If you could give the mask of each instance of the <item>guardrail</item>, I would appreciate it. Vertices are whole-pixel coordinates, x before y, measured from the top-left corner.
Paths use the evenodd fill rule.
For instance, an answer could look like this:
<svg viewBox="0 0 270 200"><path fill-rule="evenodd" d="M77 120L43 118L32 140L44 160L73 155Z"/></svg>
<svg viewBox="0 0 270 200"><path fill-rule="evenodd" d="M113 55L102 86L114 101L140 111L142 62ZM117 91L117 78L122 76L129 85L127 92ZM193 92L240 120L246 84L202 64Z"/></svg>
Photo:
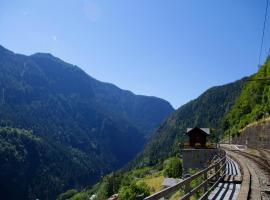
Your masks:
<svg viewBox="0 0 270 200"><path fill-rule="evenodd" d="M221 150L221 154L220 152L219 158L215 163L191 176L178 183L175 185L162 190L150 196L145 198L144 200L158 200L162 198L167 199L169 199L172 195L181 190L185 193L181 196L180 200L189 200L191 196L201 189L203 189L204 193L200 198L200 200L206 199L209 194L216 186L219 183L223 176L225 172L226 162L226 155L225 151ZM193 188L191 188L191 182L203 176L203 182ZM210 188L209 187L208 189L210 181L213 185Z"/></svg>

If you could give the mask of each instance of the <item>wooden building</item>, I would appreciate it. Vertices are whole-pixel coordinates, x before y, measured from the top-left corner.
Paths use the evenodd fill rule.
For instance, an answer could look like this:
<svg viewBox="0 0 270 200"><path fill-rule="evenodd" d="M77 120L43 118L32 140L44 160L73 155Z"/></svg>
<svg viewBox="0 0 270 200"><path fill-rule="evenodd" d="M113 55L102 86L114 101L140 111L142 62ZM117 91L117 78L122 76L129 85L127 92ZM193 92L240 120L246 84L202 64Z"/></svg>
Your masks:
<svg viewBox="0 0 270 200"><path fill-rule="evenodd" d="M200 147L198 148L202 148L206 147L206 144L207 136L211 135L210 134L210 129L208 128L200 128L196 127L194 128L189 128L188 127L186 135L187 134L189 138L189 146L193 148ZM199 143L199 147L198 145Z"/></svg>

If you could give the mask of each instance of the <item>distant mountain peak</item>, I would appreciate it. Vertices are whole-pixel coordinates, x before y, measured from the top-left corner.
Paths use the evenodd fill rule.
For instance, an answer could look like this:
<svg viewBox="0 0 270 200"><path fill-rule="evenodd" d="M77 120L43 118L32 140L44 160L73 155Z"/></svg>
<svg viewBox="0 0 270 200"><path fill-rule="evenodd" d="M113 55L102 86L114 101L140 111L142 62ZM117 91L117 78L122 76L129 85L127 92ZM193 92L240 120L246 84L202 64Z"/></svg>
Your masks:
<svg viewBox="0 0 270 200"><path fill-rule="evenodd" d="M56 57L54 56L50 53L45 53L40 52L30 55L33 57L45 57L47 58Z"/></svg>
<svg viewBox="0 0 270 200"><path fill-rule="evenodd" d="M1 45L0 46L0 53L3 54L1 53L10 54L15 54L13 52L7 49Z"/></svg>
<svg viewBox="0 0 270 200"><path fill-rule="evenodd" d="M64 62L64 61L59 58L55 56L50 53L46 53L38 52L39 53L32 54L31 57L34 58L40 58L51 59L52 60Z"/></svg>

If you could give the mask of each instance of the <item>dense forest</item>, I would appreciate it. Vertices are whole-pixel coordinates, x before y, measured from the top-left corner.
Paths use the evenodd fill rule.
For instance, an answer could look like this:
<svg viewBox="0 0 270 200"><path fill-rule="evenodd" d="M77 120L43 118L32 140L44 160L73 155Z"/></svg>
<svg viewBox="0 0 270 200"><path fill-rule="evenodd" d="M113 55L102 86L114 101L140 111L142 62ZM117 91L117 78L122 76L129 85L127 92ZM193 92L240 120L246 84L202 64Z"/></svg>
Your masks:
<svg viewBox="0 0 270 200"><path fill-rule="evenodd" d="M225 134L230 134L233 136L240 134L240 130L247 126L249 124L257 121L264 118L268 118L270 115L270 78L269 80L270 74L270 58L268 58L264 65L262 65L258 72L248 80L248 81L240 96L237 100L235 104L228 114L226 115L224 123Z"/></svg>
<svg viewBox="0 0 270 200"><path fill-rule="evenodd" d="M5 196L5 199L28 199L53 199L60 193L70 188L80 188L96 182L103 175L122 166L136 156L142 149L145 143L158 125L174 111L172 107L167 101L154 97L136 95L129 91L122 90L112 84L101 82L91 77L76 66L67 63L49 54L39 53L29 56L16 54L0 46L0 117L1 179L1 196Z"/></svg>
<svg viewBox="0 0 270 200"><path fill-rule="evenodd" d="M40 137L33 135L33 132L20 129L8 128L0 128L0 158L1 162L0 169L0 188L1 198L6 199L36 199L42 197L46 199L53 199L55 194L61 191L68 189L67 185L77 185L83 183L88 183L87 177L95 175L98 170L98 166L91 164L91 158L83 153L74 149L62 146L58 144L48 142Z"/></svg>

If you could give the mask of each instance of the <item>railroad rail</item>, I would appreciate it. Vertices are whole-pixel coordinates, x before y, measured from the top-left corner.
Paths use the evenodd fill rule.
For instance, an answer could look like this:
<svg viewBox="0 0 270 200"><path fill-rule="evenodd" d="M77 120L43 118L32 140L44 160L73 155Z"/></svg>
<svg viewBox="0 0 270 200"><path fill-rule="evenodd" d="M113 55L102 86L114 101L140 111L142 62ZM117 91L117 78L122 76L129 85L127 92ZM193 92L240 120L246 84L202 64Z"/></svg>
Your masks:
<svg viewBox="0 0 270 200"><path fill-rule="evenodd" d="M268 172L270 172L270 160L264 157L255 155L253 154L242 151L237 151L238 154L239 152L239 154L244 156L250 159L251 160L252 160L256 163L264 170ZM261 153L263 152L258 151Z"/></svg>
<svg viewBox="0 0 270 200"><path fill-rule="evenodd" d="M247 198L239 198L241 199L245 199L258 200L256 199L269 200L270 198L270 151L265 149L251 149L251 151L234 150L229 150L228 148L227 153L229 155L234 155L232 156L236 158L236 160L240 162L241 166L244 171L243 176L244 174L243 178L247 180L242 182L241 190L246 190L247 195L248 194ZM242 191L241 196L239 193L238 197L243 196L241 197L246 197ZM246 183L244 187L243 186L243 182L247 183L249 182L249 187ZM249 181L248 180L249 177Z"/></svg>
<svg viewBox="0 0 270 200"><path fill-rule="evenodd" d="M266 161L269 168L270 168L270 152L267 150L263 149L259 149L257 150L263 159L264 157Z"/></svg>
<svg viewBox="0 0 270 200"><path fill-rule="evenodd" d="M219 158L215 163L191 176L185 179L173 186L167 188L150 196L145 198L144 200L157 200L163 198L167 199L171 196L177 192L181 190L185 193L181 196L180 200L187 200L197 192L203 189L204 193L203 194L200 198L200 200L205 199L207 199L208 196L211 191L215 189L218 184L222 179L225 173L226 165L226 155L225 151L221 151ZM203 181L199 184L193 188L191 188L191 182L199 179L203 177ZM212 185L209 189L209 183L212 183Z"/></svg>

